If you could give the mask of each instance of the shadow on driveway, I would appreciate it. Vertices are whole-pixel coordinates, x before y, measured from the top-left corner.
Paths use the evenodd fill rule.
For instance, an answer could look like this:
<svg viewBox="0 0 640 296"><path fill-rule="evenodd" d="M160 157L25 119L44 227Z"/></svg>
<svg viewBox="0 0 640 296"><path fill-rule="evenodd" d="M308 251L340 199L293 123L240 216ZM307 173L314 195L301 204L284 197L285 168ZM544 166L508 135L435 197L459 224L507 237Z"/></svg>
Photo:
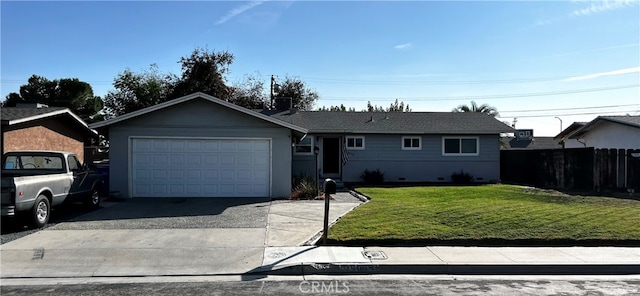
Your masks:
<svg viewBox="0 0 640 296"><path fill-rule="evenodd" d="M87 210L77 205L66 205L54 209L49 223L45 228L57 230L93 230L116 229L174 229L213 228L262 228L266 227L270 203L270 199L266 198L137 198L128 200L110 201L105 201L99 210ZM25 222L18 219L3 220L2 227L2 244L40 230L27 227Z"/></svg>
<svg viewBox="0 0 640 296"><path fill-rule="evenodd" d="M268 209L270 199L262 198L136 198L128 200L119 201L114 205L105 208L98 211L70 219L69 222L86 221L113 220L151 218L185 217L194 216L204 216L219 215L227 211L238 207L244 210L255 208L257 209L264 208Z"/></svg>

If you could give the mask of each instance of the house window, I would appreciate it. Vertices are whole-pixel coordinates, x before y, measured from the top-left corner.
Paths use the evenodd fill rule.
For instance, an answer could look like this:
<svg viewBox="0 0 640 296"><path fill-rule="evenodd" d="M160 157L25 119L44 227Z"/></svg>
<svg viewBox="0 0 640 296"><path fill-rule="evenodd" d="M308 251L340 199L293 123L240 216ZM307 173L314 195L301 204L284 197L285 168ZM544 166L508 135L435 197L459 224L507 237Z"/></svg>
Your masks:
<svg viewBox="0 0 640 296"><path fill-rule="evenodd" d="M402 149L405 150L421 150L421 137L409 136L405 136L403 137L402 138Z"/></svg>
<svg viewBox="0 0 640 296"><path fill-rule="evenodd" d="M307 136L301 141L297 144L295 146L295 151L294 149L295 154L302 155L312 155L313 153L313 136Z"/></svg>
<svg viewBox="0 0 640 296"><path fill-rule="evenodd" d="M349 136L347 137L346 138L346 145L347 149L352 150L364 150L365 146L365 140L364 136Z"/></svg>
<svg viewBox="0 0 640 296"><path fill-rule="evenodd" d="M478 155L478 137L447 137L443 139L443 155Z"/></svg>

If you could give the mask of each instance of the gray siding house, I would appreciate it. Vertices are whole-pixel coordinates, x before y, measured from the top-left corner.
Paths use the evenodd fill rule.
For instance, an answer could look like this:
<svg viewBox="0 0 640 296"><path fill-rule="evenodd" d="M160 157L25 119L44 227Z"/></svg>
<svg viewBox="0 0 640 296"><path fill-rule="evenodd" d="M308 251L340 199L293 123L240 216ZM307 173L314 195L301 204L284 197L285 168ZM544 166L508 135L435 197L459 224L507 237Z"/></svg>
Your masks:
<svg viewBox="0 0 640 296"><path fill-rule="evenodd" d="M472 174L478 181L491 182L499 180L500 158L500 133L514 133L512 128L494 118L481 113L423 112L388 112L384 113L350 112L298 111L292 109L270 115L275 118L308 129L308 134L294 147L292 171L294 175L303 175L314 176L316 168L321 180L327 177L334 178L347 182L361 182L360 175L366 170L381 169L387 182L450 182L452 173L462 171Z"/></svg>
<svg viewBox="0 0 640 296"><path fill-rule="evenodd" d="M500 132L513 132L512 128L489 116L477 113L423 112L402 113L330 112L298 112L294 109L256 111L247 109L202 93L196 93L91 125L110 140L109 154L110 168L109 176L110 192L118 192L122 198L149 197L264 197L281 198L291 196L292 177L304 175L336 178L344 182L359 182L362 171L379 169L384 172L386 182L449 182L452 173L462 171L470 173L479 181L494 181L499 179L500 145Z"/></svg>

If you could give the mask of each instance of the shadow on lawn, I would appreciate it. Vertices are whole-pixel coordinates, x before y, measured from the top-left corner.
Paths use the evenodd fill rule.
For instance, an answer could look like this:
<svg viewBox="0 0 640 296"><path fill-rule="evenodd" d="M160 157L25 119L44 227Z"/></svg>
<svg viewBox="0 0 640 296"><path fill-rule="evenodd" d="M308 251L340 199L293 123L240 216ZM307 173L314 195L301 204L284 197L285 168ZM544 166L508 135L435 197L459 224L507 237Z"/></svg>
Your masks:
<svg viewBox="0 0 640 296"><path fill-rule="evenodd" d="M393 247L408 247L431 246L453 246L476 247L575 247L579 246L586 247L640 247L640 240L580 240L558 239L547 240L533 239L519 239L515 240L499 239L484 239L478 240L462 239L442 240L426 239L410 240L388 239L364 240L357 240L339 241L328 238L327 246L340 246L363 247L370 246Z"/></svg>

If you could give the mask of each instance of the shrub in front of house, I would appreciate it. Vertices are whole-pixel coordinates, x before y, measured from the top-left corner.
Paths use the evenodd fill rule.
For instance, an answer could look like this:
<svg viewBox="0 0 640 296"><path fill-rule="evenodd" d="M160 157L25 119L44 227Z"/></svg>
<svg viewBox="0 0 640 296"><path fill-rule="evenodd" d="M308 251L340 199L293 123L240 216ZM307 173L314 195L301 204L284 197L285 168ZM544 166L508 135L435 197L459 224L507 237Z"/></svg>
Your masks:
<svg viewBox="0 0 640 296"><path fill-rule="evenodd" d="M379 169L368 171L370 170L366 169L365 170L360 176L360 177L365 184L371 185L375 185L382 184L384 181L384 173Z"/></svg>
<svg viewBox="0 0 640 296"><path fill-rule="evenodd" d="M452 173L451 178L452 182L456 184L466 184L473 183L474 179L474 176L469 173L465 172L461 170L460 172L456 172Z"/></svg>
<svg viewBox="0 0 640 296"><path fill-rule="evenodd" d="M296 178L297 183L294 186L293 193L292 191L291 199L313 199L317 197L318 193L318 188L316 183L311 176L303 175L299 178Z"/></svg>

